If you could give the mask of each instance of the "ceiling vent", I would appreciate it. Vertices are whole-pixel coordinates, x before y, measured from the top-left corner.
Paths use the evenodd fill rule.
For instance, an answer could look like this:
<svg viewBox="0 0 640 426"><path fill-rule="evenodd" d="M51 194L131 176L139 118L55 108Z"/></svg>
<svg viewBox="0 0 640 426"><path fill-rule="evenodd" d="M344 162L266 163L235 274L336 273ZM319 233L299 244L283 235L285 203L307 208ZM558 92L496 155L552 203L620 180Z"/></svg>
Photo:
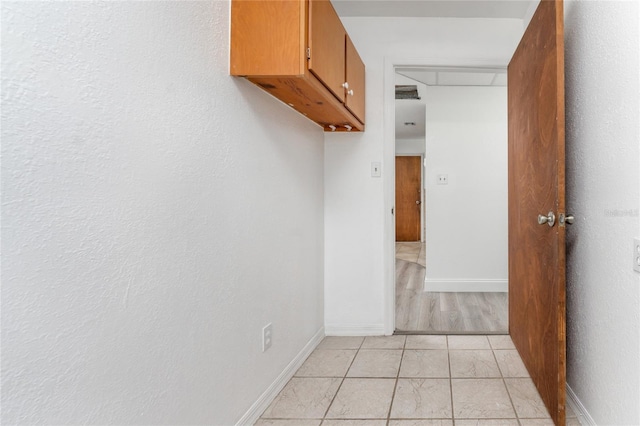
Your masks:
<svg viewBox="0 0 640 426"><path fill-rule="evenodd" d="M418 100L420 99L416 85L395 85L395 99L413 99Z"/></svg>

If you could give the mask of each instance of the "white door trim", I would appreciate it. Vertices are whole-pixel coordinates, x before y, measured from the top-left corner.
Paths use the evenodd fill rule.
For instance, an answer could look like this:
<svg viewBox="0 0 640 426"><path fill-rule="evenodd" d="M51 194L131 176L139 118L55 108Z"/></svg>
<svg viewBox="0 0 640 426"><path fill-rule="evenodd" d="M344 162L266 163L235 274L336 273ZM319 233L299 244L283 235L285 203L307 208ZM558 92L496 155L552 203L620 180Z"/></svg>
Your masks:
<svg viewBox="0 0 640 426"><path fill-rule="evenodd" d="M383 118L383 166L386 170L387 179L383 182L384 222L384 246L383 250L384 260L384 334L391 335L395 330L395 217L392 213L392 209L395 209L395 67L427 67L490 68L506 68L506 64L497 64L492 61L484 60L476 61L460 58L424 58L384 57Z"/></svg>

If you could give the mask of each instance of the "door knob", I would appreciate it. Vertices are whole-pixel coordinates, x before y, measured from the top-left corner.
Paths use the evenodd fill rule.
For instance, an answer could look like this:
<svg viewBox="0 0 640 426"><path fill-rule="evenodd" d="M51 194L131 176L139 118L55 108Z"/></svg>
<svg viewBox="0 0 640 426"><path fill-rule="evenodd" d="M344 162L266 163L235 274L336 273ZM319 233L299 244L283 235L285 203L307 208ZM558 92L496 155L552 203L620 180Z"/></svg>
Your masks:
<svg viewBox="0 0 640 426"><path fill-rule="evenodd" d="M342 85L343 88L348 89L349 89L349 85L348 82L344 82Z"/></svg>
<svg viewBox="0 0 640 426"><path fill-rule="evenodd" d="M564 226L565 222L567 224L572 224L574 221L574 217L575 216L571 215L560 214L558 219L559 223L560 226Z"/></svg>
<svg viewBox="0 0 640 426"><path fill-rule="evenodd" d="M538 223L539 225L548 224L551 228L555 223L555 217L554 212L550 211L547 216L542 215L538 215Z"/></svg>
<svg viewBox="0 0 640 426"><path fill-rule="evenodd" d="M421 201L417 200L416 203L418 205L422 204L421 203Z"/></svg>
<svg viewBox="0 0 640 426"><path fill-rule="evenodd" d="M348 90L347 94L351 96L355 95L354 94L353 89L349 89L351 90Z"/></svg>

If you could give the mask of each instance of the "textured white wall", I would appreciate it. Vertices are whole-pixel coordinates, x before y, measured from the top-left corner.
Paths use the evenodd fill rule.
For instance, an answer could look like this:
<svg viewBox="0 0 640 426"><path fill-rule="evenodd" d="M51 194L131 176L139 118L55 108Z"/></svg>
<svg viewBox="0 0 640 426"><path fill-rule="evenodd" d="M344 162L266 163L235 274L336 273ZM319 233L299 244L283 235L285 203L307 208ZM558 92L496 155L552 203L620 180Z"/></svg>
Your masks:
<svg viewBox="0 0 640 426"><path fill-rule="evenodd" d="M640 14L638 1L569 1L565 6L567 186L567 209L576 216L576 223L568 228L568 267L567 282L568 382L597 425L640 425L640 277L632 269L632 238L640 236L638 212L640 208L640 81Z"/></svg>
<svg viewBox="0 0 640 426"><path fill-rule="evenodd" d="M385 283L393 280L393 270L388 264L393 261L393 220L390 209L393 202L394 145L392 140L385 140L384 109L386 85L394 85L393 80L385 81L385 60L415 58L416 65L427 59L453 63L480 61L506 66L523 32L522 20L490 19L393 18L342 18L344 24L367 67L366 131L360 134L340 135L326 134L325 139L325 323L327 333L380 333L384 332L385 310L389 308L385 295ZM383 161L381 178L370 178L370 161Z"/></svg>
<svg viewBox="0 0 640 426"><path fill-rule="evenodd" d="M427 288L472 291L480 286L478 291L506 291L508 274L507 167L507 87L428 87L425 96L427 103L427 144L425 188L427 201L426 240ZM446 185L437 185L437 177L446 173L450 182Z"/></svg>
<svg viewBox="0 0 640 426"><path fill-rule="evenodd" d="M425 145L426 143L424 138L420 139L396 139L395 153L400 155L415 154L425 154Z"/></svg>
<svg viewBox="0 0 640 426"><path fill-rule="evenodd" d="M236 422L323 325L323 134L321 129L246 81L228 76L229 3L221 1L169 2L2 2L2 424L197 424L228 425ZM261 353L261 327L270 321L274 328L273 348Z"/></svg>

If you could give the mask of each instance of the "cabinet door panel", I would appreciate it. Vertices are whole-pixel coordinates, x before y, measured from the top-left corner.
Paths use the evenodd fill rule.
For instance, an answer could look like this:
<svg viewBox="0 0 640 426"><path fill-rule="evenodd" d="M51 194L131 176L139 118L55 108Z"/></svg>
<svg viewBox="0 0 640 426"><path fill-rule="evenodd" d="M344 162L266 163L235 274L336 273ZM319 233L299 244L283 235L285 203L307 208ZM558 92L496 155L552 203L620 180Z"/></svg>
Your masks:
<svg viewBox="0 0 640 426"><path fill-rule="evenodd" d="M345 103L346 106L363 124L365 120L365 66L349 37L347 35L346 40L346 80L349 84L349 88L347 92Z"/></svg>
<svg viewBox="0 0 640 426"><path fill-rule="evenodd" d="M300 75L305 72L306 60L304 53L306 46L306 35L304 31L305 15L304 3L295 1L283 0L257 1L253 0L234 0L231 4L231 38L230 71L231 75ZM276 26L273 17L278 17Z"/></svg>
<svg viewBox="0 0 640 426"><path fill-rule="evenodd" d="M309 70L340 100L344 103L345 93L342 85L345 81L345 42L346 32L338 16L329 0L309 0L309 44L311 55L309 62Z"/></svg>

